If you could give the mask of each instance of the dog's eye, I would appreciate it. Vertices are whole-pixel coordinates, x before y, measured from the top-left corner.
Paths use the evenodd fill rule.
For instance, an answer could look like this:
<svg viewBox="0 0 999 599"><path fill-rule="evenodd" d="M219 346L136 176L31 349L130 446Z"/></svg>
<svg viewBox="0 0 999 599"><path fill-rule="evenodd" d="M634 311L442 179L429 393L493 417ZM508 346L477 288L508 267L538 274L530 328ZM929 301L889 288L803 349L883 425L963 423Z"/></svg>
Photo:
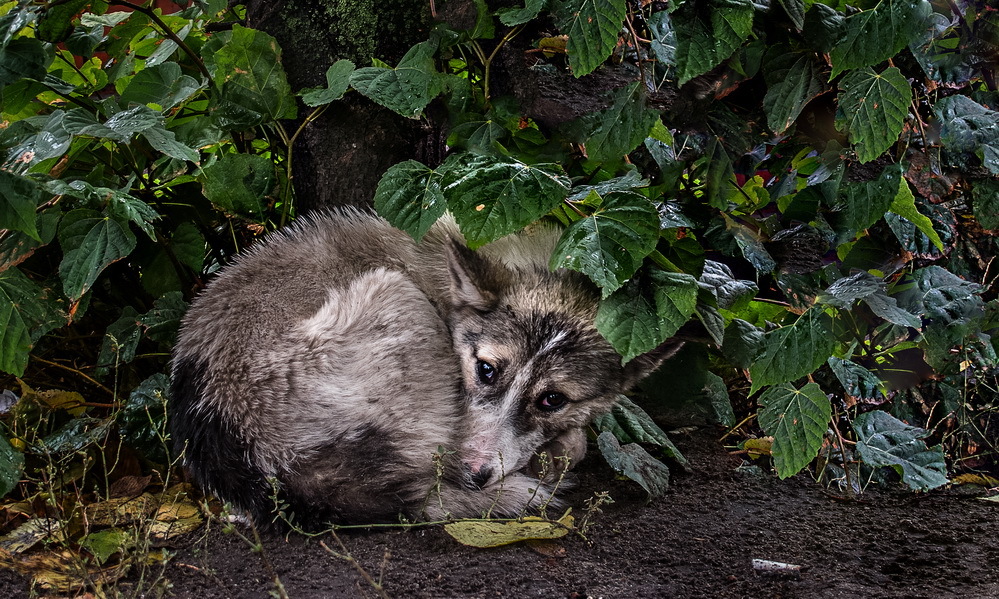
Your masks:
<svg viewBox="0 0 999 599"><path fill-rule="evenodd" d="M558 392L545 392L540 395L536 403L537 407L542 411L551 412L558 410L566 405L569 401L567 397L563 394Z"/></svg>
<svg viewBox="0 0 999 599"><path fill-rule="evenodd" d="M492 365L482 360L479 360L476 365L476 371L479 379L483 384L492 385L496 381L498 374L497 369Z"/></svg>

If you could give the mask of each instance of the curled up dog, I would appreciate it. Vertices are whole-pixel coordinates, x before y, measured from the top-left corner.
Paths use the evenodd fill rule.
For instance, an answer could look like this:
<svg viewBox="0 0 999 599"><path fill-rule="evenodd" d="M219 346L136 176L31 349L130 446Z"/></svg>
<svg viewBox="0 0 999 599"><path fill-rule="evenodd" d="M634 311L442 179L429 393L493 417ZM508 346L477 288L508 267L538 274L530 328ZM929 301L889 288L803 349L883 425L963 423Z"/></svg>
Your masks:
<svg viewBox="0 0 999 599"><path fill-rule="evenodd" d="M669 345L622 365L620 357L593 326L599 292L583 275L569 271L550 272L546 266L559 232L546 229L509 237L474 252L465 246L454 224L442 219L419 244L375 215L343 210L304 219L235 259L191 305L174 352L170 412L172 439L191 475L205 490L247 512L259 525L272 522L275 492L302 525L396 521L401 514L410 519L517 515L550 501L554 476L539 464L578 461L586 450L584 427L672 351Z"/></svg>

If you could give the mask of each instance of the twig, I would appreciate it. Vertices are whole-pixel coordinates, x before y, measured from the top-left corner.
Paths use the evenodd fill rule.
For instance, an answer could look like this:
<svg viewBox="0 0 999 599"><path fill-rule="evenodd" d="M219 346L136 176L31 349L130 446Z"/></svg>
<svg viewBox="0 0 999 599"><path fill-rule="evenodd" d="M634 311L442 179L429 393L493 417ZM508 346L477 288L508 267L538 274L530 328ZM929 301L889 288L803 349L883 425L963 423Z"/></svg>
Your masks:
<svg viewBox="0 0 999 599"><path fill-rule="evenodd" d="M334 556L347 562L355 568L359 574L377 593L383 599L390 599L389 595L386 593L380 580L376 581L356 560L350 553L345 545L336 533L330 529L330 534L340 547L342 553L335 552L327 546L323 540L318 543L329 553Z"/></svg>
<svg viewBox="0 0 999 599"><path fill-rule="evenodd" d="M43 359L34 354L30 354L31 359L35 360L42 363L69 371L86 380L100 389L113 397L115 394L112 390L84 373L74 368L61 364Z"/></svg>
<svg viewBox="0 0 999 599"><path fill-rule="evenodd" d="M749 415L733 427L721 437L718 441L721 442L733 434L740 428L758 415L754 413Z"/></svg>
<svg viewBox="0 0 999 599"><path fill-rule="evenodd" d="M200 57L155 13L155 11L147 7L123 0L117 0L111 3L113 5L119 5L128 7L147 16L162 29L163 33L189 56L194 62L200 71L206 78L211 86L215 87L215 82Z"/></svg>
<svg viewBox="0 0 999 599"><path fill-rule="evenodd" d="M850 497L854 496L851 476L846 455L846 444L840 431L838 425L838 411L834 406L833 413L832 427L835 432L840 443L841 456L843 461L843 466L847 487L847 493Z"/></svg>

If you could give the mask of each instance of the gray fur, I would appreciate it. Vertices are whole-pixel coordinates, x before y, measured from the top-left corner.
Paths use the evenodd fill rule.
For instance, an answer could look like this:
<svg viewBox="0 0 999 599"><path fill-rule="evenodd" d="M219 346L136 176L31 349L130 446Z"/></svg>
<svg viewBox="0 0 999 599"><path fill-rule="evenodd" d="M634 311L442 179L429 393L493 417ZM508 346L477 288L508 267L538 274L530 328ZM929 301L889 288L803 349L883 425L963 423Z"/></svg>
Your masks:
<svg viewBox="0 0 999 599"><path fill-rule="evenodd" d="M550 500L549 482L538 481L538 453L580 459L586 448L582 428L662 358L646 356L639 370L621 367L620 358L592 326L599 294L585 278L570 271L549 272L546 265L558 233L545 229L504 239L475 253L463 246L453 221L442 219L419 244L375 215L344 210L304 219L241 256L212 282L187 313L174 355L171 425L176 449L185 451L185 464L204 489L248 511L261 524L271 518L268 478L279 481L279 494L305 523L390 521L400 513L412 518L475 517L486 514L511 516ZM568 403L555 411L542 410L540 397L568 397ZM478 373L480 360L495 368L495 379L486 385Z"/></svg>

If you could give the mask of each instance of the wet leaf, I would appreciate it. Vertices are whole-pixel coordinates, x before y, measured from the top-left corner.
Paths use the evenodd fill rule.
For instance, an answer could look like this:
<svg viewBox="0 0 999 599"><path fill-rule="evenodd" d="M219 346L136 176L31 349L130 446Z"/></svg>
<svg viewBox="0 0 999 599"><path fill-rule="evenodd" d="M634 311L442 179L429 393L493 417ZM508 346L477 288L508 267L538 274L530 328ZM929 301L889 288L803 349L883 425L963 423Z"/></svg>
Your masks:
<svg viewBox="0 0 999 599"><path fill-rule="evenodd" d="M512 27L526 23L534 19L548 3L548 0L526 0L523 8L502 8L496 11L501 23L509 27Z"/></svg>
<svg viewBox="0 0 999 599"><path fill-rule="evenodd" d="M37 241L41 241L36 224L36 209L41 199L41 191L37 184L29 179L16 175L5 170L0 170L0 229L9 229L21 231Z"/></svg>
<svg viewBox="0 0 999 599"><path fill-rule="evenodd" d="M636 443L621 445L613 434L605 431L598 436L597 442L601 453L610 466L619 473L636 482L646 491L650 499L660 497L665 493L669 485L669 470L664 464L649 454L646 450Z"/></svg>
<svg viewBox="0 0 999 599"><path fill-rule="evenodd" d="M785 47L780 47L769 59L767 66L768 89L763 101L763 106L767 116L768 125L773 132L781 134L793 125L806 105L825 90L818 67L810 53L792 53Z"/></svg>
<svg viewBox="0 0 999 599"><path fill-rule="evenodd" d="M685 3L671 15L677 41L676 61L679 84L682 85L694 78L707 72L727 59L738 49L751 33L754 13L754 8L751 0L711 0L697 4Z"/></svg>
<svg viewBox="0 0 999 599"><path fill-rule="evenodd" d="M386 218L392 225L409 233L418 242L436 221L445 213L447 206L441 187L442 175L436 171L414 160L408 160L390 167L379 181L374 199L374 205L379 214Z"/></svg>
<svg viewBox="0 0 999 599"><path fill-rule="evenodd" d="M438 45L430 40L411 47L395 68L377 67L367 67L358 69L350 75L350 83L357 91L385 107L405 117L415 118L443 90L442 77L435 69L433 57Z"/></svg>
<svg viewBox="0 0 999 599"><path fill-rule="evenodd" d="M556 6L555 14L559 30L568 36L566 50L573 75L578 78L595 71L613 51L617 44L618 36L627 13L626 0L561 0Z"/></svg>
<svg viewBox="0 0 999 599"><path fill-rule="evenodd" d="M734 318L725 329L722 351L725 356L732 364L738 368L746 369L753 365L762 352L764 345L764 331L743 319Z"/></svg>
<svg viewBox="0 0 999 599"><path fill-rule="evenodd" d="M758 417L761 427L766 434L773 437L772 453L778 476L783 479L792 476L808 465L817 454L822 445L823 439L832 411L829 399L817 384L810 382L799 390L789 384L772 387L759 397L760 411Z"/></svg>
<svg viewBox="0 0 999 599"><path fill-rule="evenodd" d="M20 480L24 465L24 458L23 454L14 449L6 437L0 434L0 498L4 497L15 488Z"/></svg>
<svg viewBox="0 0 999 599"><path fill-rule="evenodd" d="M896 66L877 73L869 68L855 70L846 75L840 82L839 111L836 123L838 129L848 132L860 162L868 162L877 158L896 143L899 137L912 100L912 91L909 83Z"/></svg>
<svg viewBox="0 0 999 599"><path fill-rule="evenodd" d="M61 306L50 299L51 292L44 289L28 278L16 267L0 272L0 334L0 370L19 376L23 375L28 359L28 353L35 342L47 332L65 323L65 316L61 310Z"/></svg>
<svg viewBox="0 0 999 599"><path fill-rule="evenodd" d="M276 190L277 178L274 163L265 156L236 153L231 153L224 156L216 162L203 170L199 180L202 184L205 195L215 206L227 213L257 221L263 219L269 196Z"/></svg>
<svg viewBox="0 0 999 599"><path fill-rule="evenodd" d="M999 174L999 112L991 110L965 96L955 95L940 100L932 107L940 123L940 140L948 151L959 153L973 153L981 159L984 166L993 174Z"/></svg>
<svg viewBox="0 0 999 599"><path fill-rule="evenodd" d="M852 397L867 400L879 399L885 396L884 384L870 370L852 361L830 356L827 362L837 379L843 387L846 394Z"/></svg>
<svg viewBox="0 0 999 599"><path fill-rule="evenodd" d="M300 93L303 101L307 106L315 107L331 103L343 97L350 84L350 77L355 68L354 63L348 60L342 59L337 61L326 70L327 88L313 88L303 89Z"/></svg>
<svg viewBox="0 0 999 599"><path fill-rule="evenodd" d="M819 308L810 308L793 323L767 333L764 339L764 353L750 369L752 384L751 395L762 387L796 380L814 371L832 355L835 344L835 340L830 331L831 318Z"/></svg>
<svg viewBox="0 0 999 599"><path fill-rule="evenodd" d="M654 124L659 123L659 113L646 107L644 87L638 81L617 90L611 94L611 105L602 110L584 116L566 127L576 132L577 139L585 144L588 157L598 162L618 161L637 147L645 140Z"/></svg>
<svg viewBox="0 0 999 599"><path fill-rule="evenodd" d="M833 67L830 78L834 78L843 71L876 65L894 56L922 31L924 23L930 12L929 3L924 0L886 0L874 4L872 9L860 11L847 17L844 24L844 38L833 47L830 53L830 57Z"/></svg>
<svg viewBox="0 0 999 599"><path fill-rule="evenodd" d="M554 539L563 537L571 530L574 520L568 513L555 522L548 521L535 517L526 517L516 521L492 521L462 520L444 525L445 531L457 541L468 546L482 548L502 546L522 541L542 539Z"/></svg>
<svg viewBox="0 0 999 599"><path fill-rule="evenodd" d="M174 62L165 62L161 64L139 70L121 93L120 102L126 106L132 103L147 105L155 105L160 110L167 110L185 101L201 88L201 84L195 79L182 73L180 65Z"/></svg>
<svg viewBox="0 0 999 599"><path fill-rule="evenodd" d="M885 412L878 410L859 415L854 421L853 427L857 437L857 450L864 462L873 467L884 466L891 467L902 477L902 481L912 489L924 491L947 484L946 466L942 449L938 446L934 448L928 448L921 438L928 434L925 430L908 425Z"/></svg>
<svg viewBox="0 0 999 599"><path fill-rule="evenodd" d="M23 553L44 540L59 540L64 537L63 524L56 518L31 518L0 538L0 549L14 555Z"/></svg>
<svg viewBox="0 0 999 599"><path fill-rule="evenodd" d="M128 226L104 215L75 222L75 231L86 230L81 240L77 238L79 245L70 249L64 248L65 252L58 272L63 282L63 291L67 297L74 301L78 300L91 288L105 268L129 255L136 245L136 239ZM61 241L63 237L62 230L60 236Z"/></svg>
<svg viewBox="0 0 999 599"><path fill-rule="evenodd" d="M119 433L132 447L140 451L150 460L156 463L165 464L168 460L167 449L168 445L166 425L167 417L167 399L169 391L169 377L162 373L157 373L146 379L131 393L117 419Z"/></svg>
<svg viewBox="0 0 999 599"><path fill-rule="evenodd" d="M113 422L111 419L102 420L95 418L79 417L72 420L52 434L46 436L40 440L37 452L48 454L61 454L75 452L91 445L101 445L106 438Z"/></svg>

